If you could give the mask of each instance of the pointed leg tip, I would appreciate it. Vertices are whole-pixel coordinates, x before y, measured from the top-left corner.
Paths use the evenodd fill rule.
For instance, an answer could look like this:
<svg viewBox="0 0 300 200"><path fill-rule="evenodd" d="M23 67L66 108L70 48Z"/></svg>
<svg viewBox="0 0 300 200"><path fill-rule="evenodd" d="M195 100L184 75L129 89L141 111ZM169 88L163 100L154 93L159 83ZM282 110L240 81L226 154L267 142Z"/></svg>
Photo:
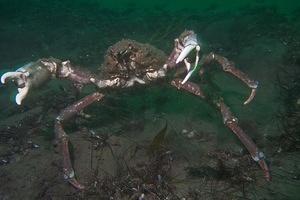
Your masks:
<svg viewBox="0 0 300 200"><path fill-rule="evenodd" d="M272 181L272 177L271 177L269 169L264 169L264 174L266 181L271 182Z"/></svg>
<svg viewBox="0 0 300 200"><path fill-rule="evenodd" d="M246 105L250 103L247 99L243 104L244 105Z"/></svg>
<svg viewBox="0 0 300 200"><path fill-rule="evenodd" d="M254 98L256 94L256 88L253 88L250 95L247 100L242 104L246 105L249 104Z"/></svg>
<svg viewBox="0 0 300 200"><path fill-rule="evenodd" d="M261 169L263 170L265 179L269 182L271 181L271 177L269 167L266 161L264 160L266 159L262 159L258 161L258 163Z"/></svg>
<svg viewBox="0 0 300 200"><path fill-rule="evenodd" d="M84 190L85 188L85 186L81 184L74 178L67 181L75 188L79 190Z"/></svg>
<svg viewBox="0 0 300 200"><path fill-rule="evenodd" d="M253 97L251 96L250 95L246 101L244 101L243 105L247 105L253 100L254 96Z"/></svg>

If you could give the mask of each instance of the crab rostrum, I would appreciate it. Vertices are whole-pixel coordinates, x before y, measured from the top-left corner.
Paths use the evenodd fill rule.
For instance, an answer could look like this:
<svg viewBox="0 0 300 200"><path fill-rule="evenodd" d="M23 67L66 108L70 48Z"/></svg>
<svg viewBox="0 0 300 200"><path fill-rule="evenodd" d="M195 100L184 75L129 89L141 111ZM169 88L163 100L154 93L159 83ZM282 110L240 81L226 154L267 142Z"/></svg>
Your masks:
<svg viewBox="0 0 300 200"><path fill-rule="evenodd" d="M201 90L200 86L190 81L190 77L197 71L199 76L203 76L206 68L210 63L215 62L219 64L222 70L234 76L242 81L251 89L251 93L244 103L249 104L255 96L258 82L251 79L244 73L234 66L233 62L222 56L214 53L204 54L200 57L200 46L197 40L197 35L192 31L184 31L175 41L174 47L170 55L167 57L164 52L150 45L137 42L133 40L122 40L110 47L108 49L100 69L100 74L95 74L78 68L73 66L70 61L63 61L53 58L42 59L27 64L13 72L8 72L2 75L1 81L4 85L9 79L15 82L18 90L15 100L18 105L21 105L26 96L32 88L38 88L51 79L67 79L80 88L86 85L93 84L99 90L81 99L62 110L55 120L55 134L61 149L63 164L63 170L64 178L77 189L84 189L84 186L77 181L71 162L68 145L70 140L62 125L75 116L92 103L101 101L104 96L103 92L109 92L110 89L131 87L137 84L142 84L146 85L159 79L164 80L168 72L176 68L180 68L184 69L186 75L181 78L176 78L171 81L171 85L178 89L192 94L214 105L221 114L225 125L237 136L247 149L254 161L256 161L262 169L267 180L271 179L268 165L266 164L264 154L258 148L249 136L240 128L237 118L233 115L228 106L224 103L223 98L216 95L207 95ZM196 57L190 61L191 59L186 57L194 50ZM104 88L108 88L105 90L100 90Z"/></svg>

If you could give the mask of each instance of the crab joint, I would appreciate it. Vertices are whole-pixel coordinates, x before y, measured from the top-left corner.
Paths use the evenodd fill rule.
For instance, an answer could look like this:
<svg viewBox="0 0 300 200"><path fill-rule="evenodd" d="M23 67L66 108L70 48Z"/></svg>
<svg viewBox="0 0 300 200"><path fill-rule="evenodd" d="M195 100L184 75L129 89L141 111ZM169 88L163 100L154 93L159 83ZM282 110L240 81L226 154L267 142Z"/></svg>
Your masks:
<svg viewBox="0 0 300 200"><path fill-rule="evenodd" d="M64 173L63 175L65 180L73 179L75 177L75 173L74 170L70 170L66 168L63 169Z"/></svg>
<svg viewBox="0 0 300 200"><path fill-rule="evenodd" d="M68 168L64 168L64 179L67 181L73 186L77 189L82 190L85 188L84 186L77 181L75 177L75 173L73 169L71 170L66 169Z"/></svg>
<svg viewBox="0 0 300 200"><path fill-rule="evenodd" d="M265 158L265 156L263 152L259 151L258 150L254 156L251 156L254 161L259 162L260 160L264 160Z"/></svg>

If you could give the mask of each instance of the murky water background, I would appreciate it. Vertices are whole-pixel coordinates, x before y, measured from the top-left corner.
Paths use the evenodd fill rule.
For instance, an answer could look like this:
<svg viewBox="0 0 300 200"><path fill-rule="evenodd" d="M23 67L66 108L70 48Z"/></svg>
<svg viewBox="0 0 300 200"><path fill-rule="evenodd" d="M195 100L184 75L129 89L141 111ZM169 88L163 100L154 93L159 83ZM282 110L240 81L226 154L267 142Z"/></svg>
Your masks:
<svg viewBox="0 0 300 200"><path fill-rule="evenodd" d="M41 58L50 56L62 59L69 59L74 63L95 72L100 66L107 48L123 38L128 38L154 45L168 54L173 49L173 41L184 29L191 29L196 32L205 52L214 51L234 61L239 68L261 83L254 101L248 107L241 104L250 91L242 83L216 68L209 72L208 79L239 119L242 126L266 154L271 167L273 179L271 183L264 182L261 170L253 163L249 162L249 168L253 171L252 180L236 183L229 178L221 181L211 176L194 175L189 174L188 168L200 168L210 161L208 152L225 151L239 156L247 155L239 141L223 124L221 116L215 109L205 102L185 93L180 93L166 83L109 93L103 103L92 106L85 111L93 116L88 120L80 119L70 123L68 130L71 136L74 152L74 161L76 170L80 179L90 183L96 168L100 173L106 164L108 169L115 159L111 156L107 155L99 167L89 161L100 157L91 153L92 146L86 130L92 130L100 134L108 133L113 138L111 142L123 147L115 152L119 160L131 153L117 154L134 145L146 147L168 122L168 133L166 141L162 141L173 153L174 184L179 198L187 197L189 189L196 194L190 199L297 199L299 192L299 129L300 89L299 85L300 51L300 5L298 1L222 1L213 0L202 2L194 0L178 1L118 1L82 0L72 1L0 0L0 74ZM79 193L63 182L60 172L60 158L52 144L53 140L53 120L58 111L76 100L71 86L66 81L53 81L30 95L23 106L19 107L13 101L16 92L13 85L0 86L0 100L1 104L0 117L0 199L88 199L107 198L96 192ZM218 184L229 185L228 189L221 192L217 190ZM90 93L93 88L86 88L81 96ZM31 111L34 117L22 117ZM210 189L204 188L202 184L211 184ZM196 133L186 136L185 131ZM38 144L37 149L31 144Z"/></svg>

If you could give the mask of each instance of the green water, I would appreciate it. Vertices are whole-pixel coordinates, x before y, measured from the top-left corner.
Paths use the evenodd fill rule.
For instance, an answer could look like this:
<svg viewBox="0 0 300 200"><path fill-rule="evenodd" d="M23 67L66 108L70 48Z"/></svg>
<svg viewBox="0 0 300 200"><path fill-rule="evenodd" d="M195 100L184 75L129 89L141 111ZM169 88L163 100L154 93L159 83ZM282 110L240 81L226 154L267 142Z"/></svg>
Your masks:
<svg viewBox="0 0 300 200"><path fill-rule="evenodd" d="M173 47L173 40L186 29L191 29L197 32L202 52L214 51L235 62L236 66L260 83L255 100L248 106L241 105L250 91L240 82L217 68L209 72L208 78L211 85L224 99L238 118L241 125L265 153L272 171L273 179L271 183L264 182L260 168L251 165L255 173L254 180L246 184L244 192L228 194L218 193L210 196L200 195L195 199L299 199L299 126L300 92L299 81L300 57L300 3L296 0L259 1L219 0L175 0L171 1L163 0L142 1L128 0L75 0L53 1L31 0L24 1L12 0L0 0L0 74L37 59L50 56L62 59L69 59L77 65L95 72L99 69L107 48L123 38L128 38L153 45L169 54ZM146 145L159 131L167 120L171 139L168 144L178 157L185 157L188 164L195 165L203 164L207 152L219 149L231 152L239 152L244 148L232 133L224 126L220 114L211 106L205 102L190 95L179 92L166 83L159 83L146 88L140 87L123 91L107 92L107 96L103 103L92 106L85 111L93 116L90 120L82 122L85 127L109 132ZM49 196L41 196L42 190L37 187L29 187L26 182L33 172L30 162L36 163L38 169L42 152L50 158L55 155L52 145L53 120L60 109L74 101L69 83L65 81L53 81L30 94L24 106L18 107L14 102L15 89L13 85L0 86L0 118L1 122L0 143L0 158L4 158L8 154L17 154L19 160L6 165L0 165L0 180L7 180L8 184L0 183L0 199L22 199L21 195L29 199L42 199L48 197L55 199L66 199L75 194L73 190L67 187L60 176L55 181L46 177L40 181L50 185L47 191ZM9 117L13 118L21 112L29 111L38 106L44 108L46 113L37 125L30 121L17 121L21 126L10 131L2 123ZM15 151L14 146L23 145L29 139L38 141L42 147L38 156L27 156L21 151ZM184 129L209 135L206 143L184 138L180 132ZM76 193L74 198L97 199L89 193L82 195ZM83 91L82 96L91 92L94 88L88 88ZM75 132L78 127L70 125L69 132ZM186 178L182 185L196 179ZM20 195L12 194L14 190L20 190ZM33 178L32 185L41 184ZM34 125L39 127L37 132L32 131ZM199 82L196 76L191 79ZM288 140L282 139L289 134ZM141 126L129 125L133 123ZM233 182L232 188L236 187Z"/></svg>

